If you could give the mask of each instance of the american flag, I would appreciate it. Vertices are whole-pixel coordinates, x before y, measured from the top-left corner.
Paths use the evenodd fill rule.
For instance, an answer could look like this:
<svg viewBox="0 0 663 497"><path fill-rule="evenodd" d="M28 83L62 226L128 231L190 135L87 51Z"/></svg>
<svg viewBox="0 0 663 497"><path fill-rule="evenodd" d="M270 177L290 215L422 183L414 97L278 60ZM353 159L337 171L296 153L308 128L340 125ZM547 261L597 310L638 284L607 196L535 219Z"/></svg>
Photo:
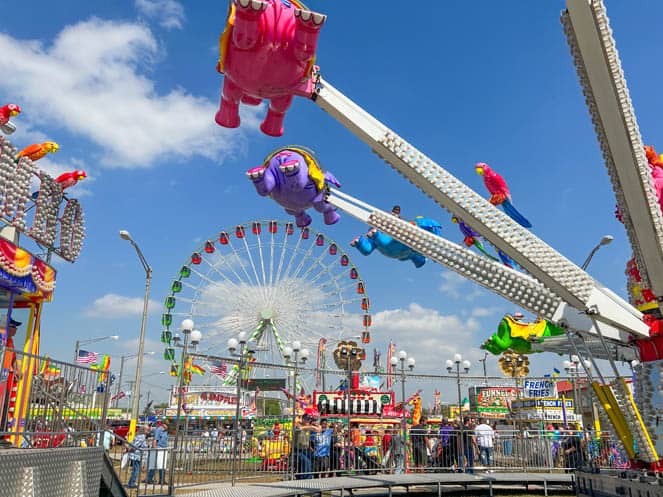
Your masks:
<svg viewBox="0 0 663 497"><path fill-rule="evenodd" d="M115 395L112 396L110 400L112 401L121 399L125 397L126 395L127 394L123 391L121 391Z"/></svg>
<svg viewBox="0 0 663 497"><path fill-rule="evenodd" d="M77 358L76 357L76 362L82 364L93 364L97 362L99 358L99 354L83 350L79 350Z"/></svg>
<svg viewBox="0 0 663 497"><path fill-rule="evenodd" d="M209 371L213 374L225 378L227 374L227 366L224 362L220 361L209 361Z"/></svg>

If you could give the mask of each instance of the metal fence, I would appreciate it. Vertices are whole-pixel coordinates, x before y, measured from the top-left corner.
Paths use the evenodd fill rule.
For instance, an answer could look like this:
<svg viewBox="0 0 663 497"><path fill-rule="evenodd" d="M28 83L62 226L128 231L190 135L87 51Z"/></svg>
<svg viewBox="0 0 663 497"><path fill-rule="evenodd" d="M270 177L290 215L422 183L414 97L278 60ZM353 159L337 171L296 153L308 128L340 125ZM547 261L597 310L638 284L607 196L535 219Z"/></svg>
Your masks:
<svg viewBox="0 0 663 497"><path fill-rule="evenodd" d="M402 431L398 421L376 419L374 424L348 425L346 420L331 418L326 432L316 438L317 428L309 432L292 432L291 418L256 418L244 421L240 430L235 432L227 426L182 423L176 450L173 429L166 445L158 448L152 435L154 428L140 425L138 437L130 443L115 434L105 425L110 383L110 374L80 365L67 363L8 349L0 349L0 362L3 366L0 382L0 444L23 448L42 448L104 446L116 472L131 495L170 495L174 488L213 482L234 482L240 480L269 481L343 475L412 472L493 471L569 471L579 467L624 469L628 463L622 447L607 431L597 436L588 432L557 432L542 430L517 431L509 429L497 430L491 450L482 449L471 434L473 430L448 429L442 433L439 425L428 425L425 433L413 436L409 429Z"/></svg>
<svg viewBox="0 0 663 497"><path fill-rule="evenodd" d="M105 426L110 382L110 373L80 365L67 363L7 348L0 348L0 361L2 372L0 379L0 429L2 445L26 448L50 448L62 446L87 446L101 443L100 438Z"/></svg>
<svg viewBox="0 0 663 497"><path fill-rule="evenodd" d="M271 481L365 474L383 474L425 472L483 472L487 471L540 472L568 472L580 468L620 469L628 467L628 460L621 445L606 432L598 436L586 432L568 431L563 433L541 430L516 431L503 429L496 433L491 451L479 446L471 431L448 430L441 434L438 426L431 426L423 446L408 433L405 445L399 445L401 432L399 427L355 430L336 425L331 427L329 451L320 449L310 437L296 437L293 447L291 430L278 431L268 430L258 433L248 427L239 432L198 429L182 434L175 453L172 437L168 449L154 448L148 437L147 448L136 449L121 439L109 452L122 481L134 495L168 495L171 464L174 464L173 488L216 482L255 481ZM461 450L461 438L466 442Z"/></svg>

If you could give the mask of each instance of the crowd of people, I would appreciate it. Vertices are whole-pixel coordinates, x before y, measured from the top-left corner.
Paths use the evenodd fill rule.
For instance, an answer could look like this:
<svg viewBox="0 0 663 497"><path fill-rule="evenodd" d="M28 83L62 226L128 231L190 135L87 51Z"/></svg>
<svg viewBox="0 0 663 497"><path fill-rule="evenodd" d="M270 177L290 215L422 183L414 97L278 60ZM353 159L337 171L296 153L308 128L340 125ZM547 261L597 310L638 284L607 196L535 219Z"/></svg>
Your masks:
<svg viewBox="0 0 663 497"><path fill-rule="evenodd" d="M343 472L352 471L370 474L380 472L395 473L433 471L447 471L472 473L476 470L491 472L496 467L522 466L559 468L568 471L587 465L607 467L617 466L622 453L617 445L606 437L596 437L588 430L582 430L571 424L566 428L551 424L544 427L515 429L511 426L491 424L487 419L465 418L461 421L445 419L432 426L424 416L418 423L404 430L398 425L388 428L373 428L369 425L362 428L357 423L351 423L348 429L343 422L334 423L324 418L318 420L306 415L296 425L291 457L294 462L296 477L300 479L335 476Z"/></svg>

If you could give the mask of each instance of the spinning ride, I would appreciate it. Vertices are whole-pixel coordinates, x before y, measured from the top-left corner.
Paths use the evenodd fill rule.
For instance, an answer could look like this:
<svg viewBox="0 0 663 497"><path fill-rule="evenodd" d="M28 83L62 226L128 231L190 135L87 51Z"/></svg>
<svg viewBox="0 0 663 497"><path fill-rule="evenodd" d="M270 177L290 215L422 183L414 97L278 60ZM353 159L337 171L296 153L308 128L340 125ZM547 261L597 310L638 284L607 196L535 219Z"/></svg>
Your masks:
<svg viewBox="0 0 663 497"><path fill-rule="evenodd" d="M205 335L211 353L225 350L226 341L244 331L248 339L257 342L255 364L284 364L283 348L296 340L309 350L316 350L321 339L341 339L361 333L364 342L370 341L369 328L371 324L370 303L364 283L351 259L333 240L310 228L297 229L294 222L269 220L248 222L219 232L217 236L209 239L185 261L171 285L171 291L165 302L162 341L171 344L176 325L184 318L191 318ZM234 383L237 372L234 367L224 379L226 384ZM267 369L254 367L252 376Z"/></svg>
<svg viewBox="0 0 663 497"><path fill-rule="evenodd" d="M545 349L560 352L581 350L592 359L606 359L618 380L607 384L597 367L597 377L586 370L594 390L635 465L647 465L658 470L663 466L663 430L658 422L663 403L643 405L643 417L614 361L633 359L645 345L656 350L656 360L648 361L645 375L653 377L652 385L659 386L663 363L658 353L663 347L651 334L663 325L663 218L610 26L602 0L567 0L567 8L562 14L562 21L617 198L618 208L633 249L639 287L648 289L655 304L646 321L640 311L598 282L583 270L529 231L511 216L500 211L445 169L375 118L322 78L318 67L312 66L304 81L312 81L314 90L304 95L361 139L387 163L454 216L464 221L486 240L529 274L520 273L422 230L355 198L331 188L326 200L331 204L408 246L565 330L567 335L544 341ZM266 66L254 68L254 76L259 79ZM650 385L645 397L654 392Z"/></svg>

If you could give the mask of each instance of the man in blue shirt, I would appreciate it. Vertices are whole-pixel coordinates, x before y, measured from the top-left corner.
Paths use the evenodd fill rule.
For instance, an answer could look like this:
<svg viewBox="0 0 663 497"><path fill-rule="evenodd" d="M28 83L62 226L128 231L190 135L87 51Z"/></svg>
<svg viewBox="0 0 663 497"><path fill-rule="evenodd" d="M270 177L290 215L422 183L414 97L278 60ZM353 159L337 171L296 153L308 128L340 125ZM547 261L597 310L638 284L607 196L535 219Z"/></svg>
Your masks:
<svg viewBox="0 0 663 497"><path fill-rule="evenodd" d="M313 444L313 470L317 478L325 477L327 476L330 468L330 457L333 429L329 428L326 418L320 421L320 431L312 433L311 437Z"/></svg>
<svg viewBox="0 0 663 497"><path fill-rule="evenodd" d="M165 484L165 471L167 463L168 435L168 425L165 423L161 423L161 425L156 428L154 432L153 448L157 450L152 450L149 459L149 468L146 483L150 484L154 483L154 478L155 470L159 469L159 484Z"/></svg>

